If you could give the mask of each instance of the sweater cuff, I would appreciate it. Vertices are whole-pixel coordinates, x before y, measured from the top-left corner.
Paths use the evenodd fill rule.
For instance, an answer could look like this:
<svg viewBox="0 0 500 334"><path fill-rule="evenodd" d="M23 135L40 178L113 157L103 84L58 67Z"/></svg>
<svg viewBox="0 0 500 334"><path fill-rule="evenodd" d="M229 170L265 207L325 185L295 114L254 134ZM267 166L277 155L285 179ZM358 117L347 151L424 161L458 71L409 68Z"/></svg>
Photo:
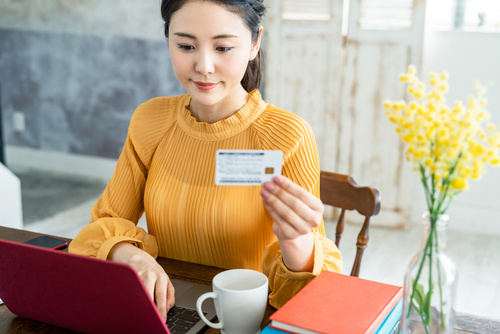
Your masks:
<svg viewBox="0 0 500 334"><path fill-rule="evenodd" d="M115 236L111 238L102 243L98 250L96 257L96 258L106 260L112 248L117 244L121 242L128 242L142 250L144 249L144 245L142 241L134 238L132 238L125 236Z"/></svg>
<svg viewBox="0 0 500 334"><path fill-rule="evenodd" d="M318 239L317 234L313 232L314 244L314 251L313 255L314 259L313 268L312 272L300 272L290 271L286 266L283 261L282 255L281 253L278 260L279 268L279 275L287 279L296 280L304 280L311 279L315 277L320 274L323 268L325 256L324 257L323 243Z"/></svg>
<svg viewBox="0 0 500 334"><path fill-rule="evenodd" d="M313 232L314 240L314 263L312 273L315 276L319 275L323 269L325 260L325 252L323 242L318 238L318 234L314 233Z"/></svg>

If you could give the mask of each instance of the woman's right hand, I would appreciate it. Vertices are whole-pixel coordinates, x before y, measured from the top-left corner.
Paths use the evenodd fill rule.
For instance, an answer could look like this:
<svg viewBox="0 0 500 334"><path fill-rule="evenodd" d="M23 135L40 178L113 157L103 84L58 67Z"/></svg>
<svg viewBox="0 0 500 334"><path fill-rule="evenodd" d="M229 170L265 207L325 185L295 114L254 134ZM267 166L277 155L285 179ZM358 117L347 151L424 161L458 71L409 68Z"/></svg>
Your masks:
<svg viewBox="0 0 500 334"><path fill-rule="evenodd" d="M162 317L166 320L168 310L175 305L175 290L168 276L164 270L151 255L144 251L127 242L120 242L113 247L108 255L108 259L113 261L131 265L136 271L143 282L153 301L154 300Z"/></svg>

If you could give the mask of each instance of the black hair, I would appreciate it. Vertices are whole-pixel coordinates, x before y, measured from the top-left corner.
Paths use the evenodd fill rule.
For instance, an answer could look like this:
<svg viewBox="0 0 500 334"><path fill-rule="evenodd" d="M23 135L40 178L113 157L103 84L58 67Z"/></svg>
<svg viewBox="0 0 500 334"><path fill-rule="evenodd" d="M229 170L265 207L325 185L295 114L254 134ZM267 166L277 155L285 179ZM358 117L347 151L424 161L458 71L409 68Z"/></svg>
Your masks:
<svg viewBox="0 0 500 334"><path fill-rule="evenodd" d="M252 42L256 42L259 35L259 27L265 14L266 10L262 0L205 0L221 5L231 12L235 13L241 16L246 25L251 30ZM257 55L253 60L249 61L245 74L241 82L244 89L248 92L260 87L262 80L263 57L263 53L260 48ZM161 7L161 14L164 21L164 32L167 39L169 38L169 27L173 14L183 7L189 0L162 0Z"/></svg>

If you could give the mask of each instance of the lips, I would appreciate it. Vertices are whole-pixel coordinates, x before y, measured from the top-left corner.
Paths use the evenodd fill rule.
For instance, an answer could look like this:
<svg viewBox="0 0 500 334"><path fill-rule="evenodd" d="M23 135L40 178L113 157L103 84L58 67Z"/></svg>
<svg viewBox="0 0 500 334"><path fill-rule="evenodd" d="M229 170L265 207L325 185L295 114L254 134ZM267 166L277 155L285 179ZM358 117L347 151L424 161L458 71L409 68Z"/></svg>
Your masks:
<svg viewBox="0 0 500 334"><path fill-rule="evenodd" d="M198 89L206 91L210 90L214 88L218 85L218 83L200 82L194 82L194 83Z"/></svg>

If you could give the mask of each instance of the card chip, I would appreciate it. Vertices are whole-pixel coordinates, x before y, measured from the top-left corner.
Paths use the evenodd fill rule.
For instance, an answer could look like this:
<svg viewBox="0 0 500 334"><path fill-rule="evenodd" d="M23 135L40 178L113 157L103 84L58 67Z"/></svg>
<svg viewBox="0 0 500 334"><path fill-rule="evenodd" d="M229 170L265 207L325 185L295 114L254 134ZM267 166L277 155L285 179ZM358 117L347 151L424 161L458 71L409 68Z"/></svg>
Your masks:
<svg viewBox="0 0 500 334"><path fill-rule="evenodd" d="M274 172L274 168L272 167L268 167L266 168L265 169L265 174L273 174Z"/></svg>

